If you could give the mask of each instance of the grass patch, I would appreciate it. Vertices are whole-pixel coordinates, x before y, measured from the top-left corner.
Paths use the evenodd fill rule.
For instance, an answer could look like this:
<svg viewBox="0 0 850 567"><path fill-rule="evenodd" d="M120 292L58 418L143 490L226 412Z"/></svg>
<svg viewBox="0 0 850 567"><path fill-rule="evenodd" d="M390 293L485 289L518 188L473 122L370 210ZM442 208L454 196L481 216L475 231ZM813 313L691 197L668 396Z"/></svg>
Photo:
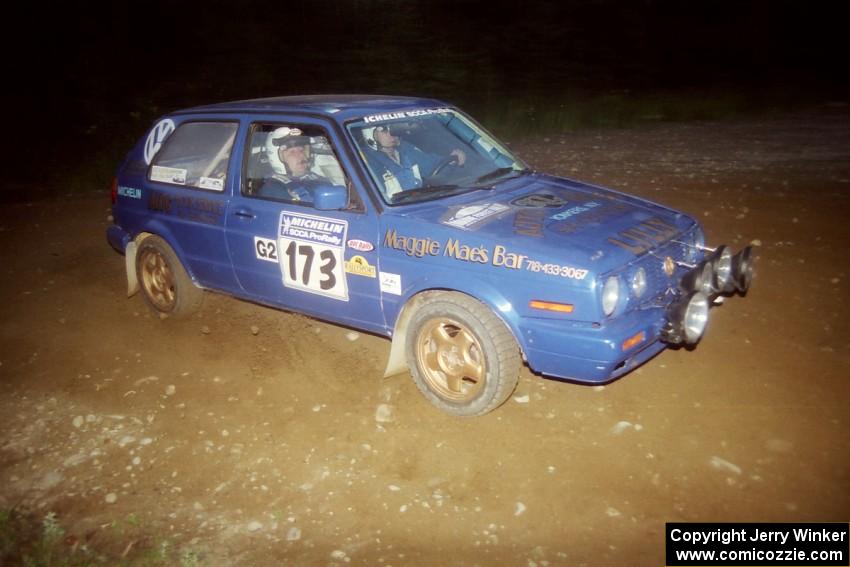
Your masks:
<svg viewBox="0 0 850 567"><path fill-rule="evenodd" d="M635 93L625 89L600 93L566 92L558 96L546 95L538 96L506 97L470 105L470 110L488 129L505 138L563 133L587 129L640 127L651 123L720 120L773 116L805 106L801 101L771 97L766 98L756 93L737 93L704 91Z"/></svg>
<svg viewBox="0 0 850 567"><path fill-rule="evenodd" d="M41 518L13 509L0 510L0 565L22 565L28 567L86 567L105 564L123 567L161 567L177 565L184 567L199 567L207 564L199 553L193 549L175 547L169 540L147 535L142 522L137 515L131 514L122 522L115 522L110 530L94 535L87 544L82 541L89 538L67 533L56 514L51 511Z"/></svg>

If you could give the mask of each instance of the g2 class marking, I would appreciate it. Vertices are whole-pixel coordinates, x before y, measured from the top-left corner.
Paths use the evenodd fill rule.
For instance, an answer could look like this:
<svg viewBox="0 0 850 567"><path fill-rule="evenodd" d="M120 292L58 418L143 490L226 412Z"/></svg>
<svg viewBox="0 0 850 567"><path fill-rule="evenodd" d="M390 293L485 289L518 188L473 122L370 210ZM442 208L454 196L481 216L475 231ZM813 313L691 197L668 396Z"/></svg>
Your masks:
<svg viewBox="0 0 850 567"><path fill-rule="evenodd" d="M254 239L254 245L256 257L261 260L267 261L273 263L279 263L277 248L277 242L271 239L255 236Z"/></svg>

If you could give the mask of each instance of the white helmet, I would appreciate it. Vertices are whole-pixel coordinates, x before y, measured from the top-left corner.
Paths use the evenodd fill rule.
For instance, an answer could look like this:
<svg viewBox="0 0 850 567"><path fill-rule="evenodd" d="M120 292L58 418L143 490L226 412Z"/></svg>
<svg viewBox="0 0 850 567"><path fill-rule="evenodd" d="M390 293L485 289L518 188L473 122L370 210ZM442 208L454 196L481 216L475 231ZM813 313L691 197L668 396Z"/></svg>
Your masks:
<svg viewBox="0 0 850 567"><path fill-rule="evenodd" d="M280 159L279 150L297 146L305 146L310 147L310 137L302 135L302 130L285 126L276 129L268 135L265 145L266 153L269 163L275 173L282 176L286 176L290 174L284 161ZM312 165L312 152L308 152L308 159L310 159Z"/></svg>
<svg viewBox="0 0 850 567"><path fill-rule="evenodd" d="M373 149L377 149L377 144L374 138L374 132L377 127L368 127L362 129L361 133L364 140L369 147Z"/></svg>
<svg viewBox="0 0 850 567"><path fill-rule="evenodd" d="M364 128L361 132L364 139L368 146L373 149L378 150L380 149L380 145L375 137L376 131L381 130L391 133L396 136L398 136L398 132L399 124L387 124Z"/></svg>

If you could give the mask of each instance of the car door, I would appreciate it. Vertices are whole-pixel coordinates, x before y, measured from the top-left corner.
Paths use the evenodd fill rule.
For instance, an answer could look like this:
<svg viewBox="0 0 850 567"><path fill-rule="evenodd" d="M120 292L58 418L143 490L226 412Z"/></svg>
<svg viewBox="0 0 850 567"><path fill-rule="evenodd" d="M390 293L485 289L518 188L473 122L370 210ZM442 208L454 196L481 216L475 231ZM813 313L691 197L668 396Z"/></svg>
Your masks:
<svg viewBox="0 0 850 567"><path fill-rule="evenodd" d="M257 301L378 332L385 330L377 273L377 222L375 210L367 208L360 191L345 171L351 166L343 152L337 152L339 142L332 128L316 118L293 116L254 121L247 130L244 144L243 169L240 189L235 191L226 215L227 242L233 267L244 294ZM344 196L337 210L318 210L315 205L327 207L315 193L324 190ZM297 150L295 161L287 160L289 149ZM304 158L309 164L304 175Z"/></svg>

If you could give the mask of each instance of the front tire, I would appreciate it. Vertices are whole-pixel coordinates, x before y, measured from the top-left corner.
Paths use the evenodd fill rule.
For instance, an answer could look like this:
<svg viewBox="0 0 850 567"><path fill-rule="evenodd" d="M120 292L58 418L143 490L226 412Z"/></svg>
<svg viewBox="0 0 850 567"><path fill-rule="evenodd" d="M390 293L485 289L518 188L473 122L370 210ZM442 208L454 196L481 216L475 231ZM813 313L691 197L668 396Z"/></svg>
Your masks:
<svg viewBox="0 0 850 567"><path fill-rule="evenodd" d="M517 385L521 359L517 344L510 330L488 307L471 297L457 293L440 293L427 301L412 314L407 334L406 349L408 363L417 387L437 408L457 416L477 416L490 412L506 401Z"/></svg>
<svg viewBox="0 0 850 567"><path fill-rule="evenodd" d="M203 290L195 285L180 262L175 252L163 239L157 236L149 236L140 243L136 258L136 273L144 300L152 310L158 313L176 317L184 317L199 310L203 297Z"/></svg>

